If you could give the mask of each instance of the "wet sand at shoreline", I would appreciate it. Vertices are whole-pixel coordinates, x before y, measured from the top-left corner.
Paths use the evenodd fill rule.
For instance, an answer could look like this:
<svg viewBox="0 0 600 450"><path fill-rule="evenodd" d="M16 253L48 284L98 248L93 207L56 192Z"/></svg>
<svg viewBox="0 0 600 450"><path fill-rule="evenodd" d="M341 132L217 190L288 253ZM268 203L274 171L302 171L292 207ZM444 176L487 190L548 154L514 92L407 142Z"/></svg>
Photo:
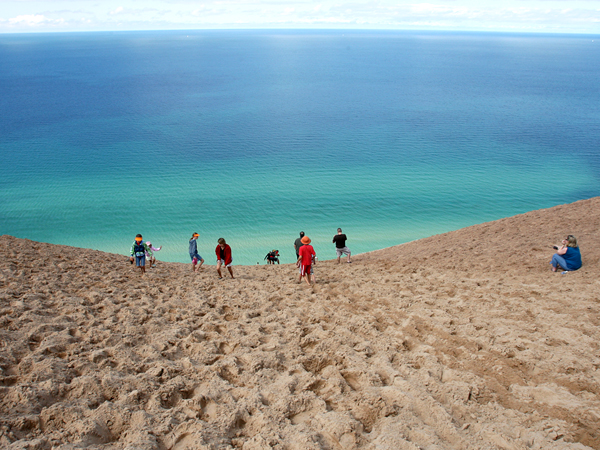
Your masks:
<svg viewBox="0 0 600 450"><path fill-rule="evenodd" d="M15 449L272 449L600 449L600 197L478 225L354 257L352 265L321 260L315 268L317 285L298 284L295 265L234 266L236 279L218 279L214 265L192 274L189 264L159 262L142 277L124 256L1 236L0 244L0 447ZM581 270L563 275L549 271L552 247L569 233L579 238L584 264Z"/></svg>

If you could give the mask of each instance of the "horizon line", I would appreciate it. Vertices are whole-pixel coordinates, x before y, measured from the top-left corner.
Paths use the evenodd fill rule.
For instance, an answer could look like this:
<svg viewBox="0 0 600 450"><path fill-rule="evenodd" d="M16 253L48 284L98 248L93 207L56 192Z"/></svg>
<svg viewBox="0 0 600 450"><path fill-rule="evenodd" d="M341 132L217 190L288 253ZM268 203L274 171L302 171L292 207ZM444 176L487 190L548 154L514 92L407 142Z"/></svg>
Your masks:
<svg viewBox="0 0 600 450"><path fill-rule="evenodd" d="M38 30L16 31L15 30L7 31L0 30L0 35L50 34L101 33L169 32L194 32L217 31L287 31L292 32L305 31L314 31L357 32L414 32L437 33L467 33L490 34L533 35L560 35L583 36L596 36L600 37L600 33L567 31L531 30L493 30L471 29L437 28L365 28L340 28L334 27L328 28L314 27L316 28L288 27L284 28L276 27L211 27L209 28L159 28L137 29L113 29L91 30Z"/></svg>

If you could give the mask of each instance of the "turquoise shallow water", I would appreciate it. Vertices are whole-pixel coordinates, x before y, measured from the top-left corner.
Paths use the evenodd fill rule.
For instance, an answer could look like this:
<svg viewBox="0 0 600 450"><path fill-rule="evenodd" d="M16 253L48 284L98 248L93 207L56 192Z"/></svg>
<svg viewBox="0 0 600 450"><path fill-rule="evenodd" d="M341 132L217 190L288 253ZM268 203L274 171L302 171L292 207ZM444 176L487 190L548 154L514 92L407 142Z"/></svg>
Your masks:
<svg viewBox="0 0 600 450"><path fill-rule="evenodd" d="M212 264L217 239L224 236L231 243L235 264L257 264L272 247L281 250L283 263L295 260L292 244L301 229L309 235L321 260L336 257L331 239L340 225L354 254L369 251L479 223L600 194L599 42L585 36L519 36L480 34L214 31L210 32L154 32L0 36L0 225L1 234L126 254L136 232L164 247L158 259L187 262L187 242L193 231L200 232L199 251Z"/></svg>

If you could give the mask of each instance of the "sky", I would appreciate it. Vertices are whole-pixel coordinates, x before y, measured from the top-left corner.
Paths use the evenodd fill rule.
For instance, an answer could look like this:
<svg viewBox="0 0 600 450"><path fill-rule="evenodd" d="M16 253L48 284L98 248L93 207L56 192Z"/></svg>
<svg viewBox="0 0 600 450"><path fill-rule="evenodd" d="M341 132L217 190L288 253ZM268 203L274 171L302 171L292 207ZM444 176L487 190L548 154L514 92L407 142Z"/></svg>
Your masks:
<svg viewBox="0 0 600 450"><path fill-rule="evenodd" d="M301 0L45 0L0 0L0 33L132 30L281 28L286 29L392 29L453 30L600 34L600 0L434 0L427 2L404 0L325 0L321 1Z"/></svg>

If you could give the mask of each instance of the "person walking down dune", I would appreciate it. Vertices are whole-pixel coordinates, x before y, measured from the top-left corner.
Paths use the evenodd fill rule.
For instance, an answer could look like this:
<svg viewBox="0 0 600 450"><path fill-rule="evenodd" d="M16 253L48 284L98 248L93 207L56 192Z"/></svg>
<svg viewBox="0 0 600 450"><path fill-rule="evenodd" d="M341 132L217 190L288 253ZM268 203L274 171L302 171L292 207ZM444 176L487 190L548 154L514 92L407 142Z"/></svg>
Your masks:
<svg viewBox="0 0 600 450"><path fill-rule="evenodd" d="M148 250L148 246L143 242L142 234L137 234L133 243L130 250L130 259L133 264L134 258L135 258L136 267L139 267L141 275L145 274L145 264L146 254Z"/></svg>
<svg viewBox="0 0 600 450"><path fill-rule="evenodd" d="M311 276L311 282L316 285L316 276L314 270L315 266L317 262L317 258L316 255L312 255L311 259L311 263L309 275ZM302 266L297 264L299 274L298 283L301 283L303 276L302 270Z"/></svg>
<svg viewBox="0 0 600 450"><path fill-rule="evenodd" d="M226 242L224 238L218 238L218 244L215 251L217 258L217 271L219 276L219 280L223 278L221 270L221 266L224 265L226 266L230 274L232 279L234 279L234 275L232 269L232 254L230 246Z"/></svg>
<svg viewBox="0 0 600 450"><path fill-rule="evenodd" d="M311 285L311 274L313 258L317 256L311 244L310 246L311 240L307 235L302 238L302 245L299 250L299 256L297 261L297 265L300 269L300 277L304 277L304 278L309 286Z"/></svg>
<svg viewBox="0 0 600 450"><path fill-rule="evenodd" d="M570 271L578 270L582 265L581 253L577 243L577 239L572 235L568 235L567 238L562 241L562 247L554 246L557 251L553 256L551 262L553 272L556 272L557 270Z"/></svg>
<svg viewBox="0 0 600 450"><path fill-rule="evenodd" d="M347 239L346 235L342 233L342 229L338 227L337 231L337 235L334 236L332 241L336 246L337 262L340 263L340 259L343 253L347 255L347 263L351 263L350 259L351 255L350 249L347 247L345 243Z"/></svg>
<svg viewBox="0 0 600 450"><path fill-rule="evenodd" d="M297 259L299 258L299 250L302 245L302 239L305 235L306 234L302 231L298 234L301 236L294 241L294 246Z"/></svg>
<svg viewBox="0 0 600 450"><path fill-rule="evenodd" d="M162 247L163 246L161 246L157 248L153 247L151 242L147 240L146 244L148 248L148 249L146 253L146 258L149 263L151 267L155 267L156 259L153 252L161 251Z"/></svg>
<svg viewBox="0 0 600 450"><path fill-rule="evenodd" d="M199 234L194 232L189 241L189 253L192 263L192 268L193 272L198 272L205 260L199 255L197 248L197 241Z"/></svg>

